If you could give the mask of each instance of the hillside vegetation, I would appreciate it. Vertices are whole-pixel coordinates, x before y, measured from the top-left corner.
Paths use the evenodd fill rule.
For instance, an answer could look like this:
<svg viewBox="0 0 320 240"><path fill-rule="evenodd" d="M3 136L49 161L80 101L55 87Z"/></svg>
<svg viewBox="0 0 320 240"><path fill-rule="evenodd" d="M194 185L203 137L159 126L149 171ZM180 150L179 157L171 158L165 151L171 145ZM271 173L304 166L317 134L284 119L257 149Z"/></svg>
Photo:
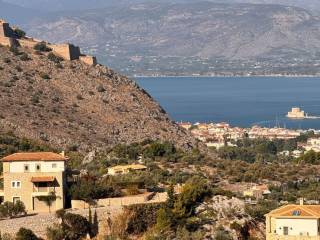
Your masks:
<svg viewBox="0 0 320 240"><path fill-rule="evenodd" d="M136 83L104 66L89 66L77 61L63 61L45 52L41 52L31 49L10 49L6 47L0 47L0 87L1 91L0 100L1 113L0 125L3 131L11 131L18 136L40 141L55 147L84 151L108 147L123 143L141 142L146 139L161 140L169 140L183 148L189 148L196 145L197 141L188 133L178 127L158 104L142 89Z"/></svg>

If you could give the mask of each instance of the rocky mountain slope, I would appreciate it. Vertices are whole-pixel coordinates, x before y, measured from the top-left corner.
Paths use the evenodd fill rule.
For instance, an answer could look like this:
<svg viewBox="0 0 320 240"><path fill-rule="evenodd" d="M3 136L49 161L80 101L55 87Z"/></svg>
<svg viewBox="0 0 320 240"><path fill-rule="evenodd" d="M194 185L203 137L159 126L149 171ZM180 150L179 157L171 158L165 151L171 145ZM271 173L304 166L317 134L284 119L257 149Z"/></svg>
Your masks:
<svg viewBox="0 0 320 240"><path fill-rule="evenodd" d="M176 69L179 73L188 72L188 66L197 66L197 70L208 65L216 68L216 60L231 61L269 61L271 66L277 62L285 62L296 58L298 62L317 58L320 52L320 18L301 8L275 5L231 4L220 4L208 2L192 3L175 4L169 3L155 3L137 4L124 7L116 7L93 10L57 13L53 16L49 15L45 18L35 19L26 23L25 27L32 36L48 39L54 42L73 42L82 46L86 51L97 55L101 61L127 73L126 68L132 68L139 73L147 69L171 68L172 72Z"/></svg>
<svg viewBox="0 0 320 240"><path fill-rule="evenodd" d="M59 64L49 60L46 53L36 54L35 50L19 48L18 52L2 46L0 50L0 106L1 110L0 117L0 126L7 131L13 131L16 135L42 141L51 145L63 148L76 147L83 151L99 148L104 148L120 143L140 142L147 139L154 139L169 140L184 148L197 145L193 137L173 123L161 107L142 89L136 83L104 66L89 66L77 61L63 61Z"/></svg>

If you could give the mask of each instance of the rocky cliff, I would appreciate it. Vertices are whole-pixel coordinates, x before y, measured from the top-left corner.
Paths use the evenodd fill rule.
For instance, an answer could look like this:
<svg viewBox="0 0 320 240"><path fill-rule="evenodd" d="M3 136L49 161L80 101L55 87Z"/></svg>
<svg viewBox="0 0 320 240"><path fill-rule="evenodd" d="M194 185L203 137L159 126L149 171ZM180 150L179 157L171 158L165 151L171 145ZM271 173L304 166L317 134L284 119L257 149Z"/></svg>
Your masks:
<svg viewBox="0 0 320 240"><path fill-rule="evenodd" d="M110 69L101 65L89 66L77 60L73 61L63 61L56 64L56 59L48 58L48 53L37 52L32 49L20 48L11 50L7 47L0 46L0 123L1 127L7 131L12 131L19 136L39 140L60 148L76 147L83 151L111 146L120 143L140 142L147 139L169 140L184 148L196 145L196 140L186 132L178 127L158 104L142 89L133 81L116 73Z"/></svg>

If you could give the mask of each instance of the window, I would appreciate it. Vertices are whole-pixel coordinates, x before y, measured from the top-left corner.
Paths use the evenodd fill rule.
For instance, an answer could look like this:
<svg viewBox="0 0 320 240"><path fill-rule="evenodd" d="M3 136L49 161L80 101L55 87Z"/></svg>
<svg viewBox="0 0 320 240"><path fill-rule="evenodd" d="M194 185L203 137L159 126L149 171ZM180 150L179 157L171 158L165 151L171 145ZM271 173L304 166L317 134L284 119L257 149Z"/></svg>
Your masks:
<svg viewBox="0 0 320 240"><path fill-rule="evenodd" d="M36 164L36 170L37 172L41 171L41 164Z"/></svg>
<svg viewBox="0 0 320 240"><path fill-rule="evenodd" d="M55 163L53 163L52 166L52 168L57 168L57 164Z"/></svg>
<svg viewBox="0 0 320 240"><path fill-rule="evenodd" d="M14 188L21 188L21 182L19 181L12 181L11 183L11 187Z"/></svg>
<svg viewBox="0 0 320 240"><path fill-rule="evenodd" d="M29 172L29 166L30 165L26 164L24 166L24 172Z"/></svg>

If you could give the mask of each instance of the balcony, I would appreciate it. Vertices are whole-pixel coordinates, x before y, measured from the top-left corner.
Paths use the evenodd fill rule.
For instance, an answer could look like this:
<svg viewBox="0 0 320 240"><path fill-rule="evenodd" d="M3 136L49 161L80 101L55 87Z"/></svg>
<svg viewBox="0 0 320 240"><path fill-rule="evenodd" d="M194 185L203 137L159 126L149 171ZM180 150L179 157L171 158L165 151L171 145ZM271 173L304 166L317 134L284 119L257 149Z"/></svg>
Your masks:
<svg viewBox="0 0 320 240"><path fill-rule="evenodd" d="M53 187L34 187L32 194L32 197L47 196L48 196L53 192L55 192L55 188Z"/></svg>
<svg viewBox="0 0 320 240"><path fill-rule="evenodd" d="M53 192L55 192L56 182L54 177L49 177L44 176L40 177L32 177L31 182L33 182L33 188L32 197L48 196Z"/></svg>

